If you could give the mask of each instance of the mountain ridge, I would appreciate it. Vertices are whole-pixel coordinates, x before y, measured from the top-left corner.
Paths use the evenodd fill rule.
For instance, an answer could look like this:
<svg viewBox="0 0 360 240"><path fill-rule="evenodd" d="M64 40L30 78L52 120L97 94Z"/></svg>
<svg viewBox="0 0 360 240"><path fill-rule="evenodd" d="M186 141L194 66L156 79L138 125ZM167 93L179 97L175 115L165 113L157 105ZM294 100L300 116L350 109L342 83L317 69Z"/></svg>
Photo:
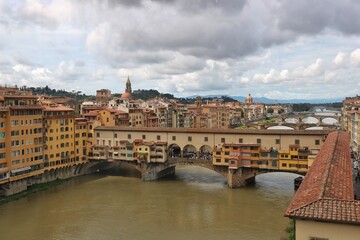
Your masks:
<svg viewBox="0 0 360 240"><path fill-rule="evenodd" d="M344 98L334 98L328 99L324 98L318 99L272 99L264 97L253 97L253 102L259 102L267 104L282 104L303 103L320 104L329 103L342 102ZM242 96L234 96L226 95L227 96L236 100L240 102L245 102L246 97ZM206 98L220 98L225 95L206 95L205 96L201 96L201 97ZM186 98L194 98L198 97L194 95Z"/></svg>

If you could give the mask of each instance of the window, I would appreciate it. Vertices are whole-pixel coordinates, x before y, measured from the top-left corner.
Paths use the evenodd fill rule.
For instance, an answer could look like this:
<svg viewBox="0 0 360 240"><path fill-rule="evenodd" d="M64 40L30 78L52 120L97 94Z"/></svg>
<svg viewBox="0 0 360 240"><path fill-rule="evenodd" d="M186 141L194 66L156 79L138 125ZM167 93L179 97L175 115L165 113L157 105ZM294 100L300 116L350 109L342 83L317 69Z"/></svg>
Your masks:
<svg viewBox="0 0 360 240"><path fill-rule="evenodd" d="M127 138L130 139L131 139L131 133L130 135L129 133Z"/></svg>
<svg viewBox="0 0 360 240"><path fill-rule="evenodd" d="M146 139L146 135L142 135L142 139L146 140L144 139Z"/></svg>
<svg viewBox="0 0 360 240"><path fill-rule="evenodd" d="M225 143L225 138L221 138L221 143Z"/></svg>
<svg viewBox="0 0 360 240"><path fill-rule="evenodd" d="M314 237L310 237L309 240L329 240L329 238L324 238Z"/></svg>
<svg viewBox="0 0 360 240"><path fill-rule="evenodd" d="M218 163L221 162L221 159L216 159L217 164Z"/></svg>
<svg viewBox="0 0 360 240"><path fill-rule="evenodd" d="M299 139L295 139L295 144L300 144L300 140Z"/></svg>
<svg viewBox="0 0 360 240"><path fill-rule="evenodd" d="M96 137L100 137L100 133L97 132L96 135Z"/></svg>
<svg viewBox="0 0 360 240"><path fill-rule="evenodd" d="M241 138L239 138L239 143L243 143L243 139Z"/></svg>
<svg viewBox="0 0 360 240"><path fill-rule="evenodd" d="M275 142L275 144L280 144L280 139L276 139Z"/></svg>
<svg viewBox="0 0 360 240"><path fill-rule="evenodd" d="M315 145L320 145L320 140L315 140Z"/></svg>
<svg viewBox="0 0 360 240"><path fill-rule="evenodd" d="M261 144L261 139L257 139L257 144Z"/></svg>
<svg viewBox="0 0 360 240"><path fill-rule="evenodd" d="M192 141L192 137L190 136L188 136L188 140L189 142Z"/></svg>
<svg viewBox="0 0 360 240"><path fill-rule="evenodd" d="M117 138L117 133L114 133L114 138Z"/></svg>
<svg viewBox="0 0 360 240"><path fill-rule="evenodd" d="M204 141L207 142L208 142L208 137L204 137Z"/></svg>
<svg viewBox="0 0 360 240"><path fill-rule="evenodd" d="M176 141L176 136L172 136L172 140L175 141Z"/></svg>
<svg viewBox="0 0 360 240"><path fill-rule="evenodd" d="M287 167L287 164L286 163L282 163L282 167Z"/></svg>
<svg viewBox="0 0 360 240"><path fill-rule="evenodd" d="M161 136L159 135L157 135L157 140L161 140Z"/></svg>

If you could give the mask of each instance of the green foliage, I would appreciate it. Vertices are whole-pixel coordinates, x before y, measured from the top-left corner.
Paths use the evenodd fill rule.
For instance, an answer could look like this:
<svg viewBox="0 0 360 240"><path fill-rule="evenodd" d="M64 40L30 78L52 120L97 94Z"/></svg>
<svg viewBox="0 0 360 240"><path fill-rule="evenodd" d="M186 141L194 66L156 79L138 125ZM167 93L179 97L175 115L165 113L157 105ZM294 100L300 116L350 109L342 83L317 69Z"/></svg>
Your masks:
<svg viewBox="0 0 360 240"><path fill-rule="evenodd" d="M223 102L238 102L238 101L228 96L224 96L220 97L225 101Z"/></svg>
<svg viewBox="0 0 360 240"><path fill-rule="evenodd" d="M52 89L47 86L43 87L28 87L24 86L19 89L25 91L29 91L31 92L35 95L40 95L59 96L64 97L73 98L79 101L86 100L84 99L95 98L92 96L84 94L80 94L81 92L82 91L73 92L69 92L64 90L60 90Z"/></svg>
<svg viewBox="0 0 360 240"><path fill-rule="evenodd" d="M329 103L317 104L304 103L292 104L293 111L296 112L300 112L309 111L315 108L316 107L320 107L331 108L340 109L342 106L342 102L337 102L333 103Z"/></svg>
<svg viewBox="0 0 360 240"><path fill-rule="evenodd" d="M278 112L278 114L282 114L284 111L284 109L279 109Z"/></svg>
<svg viewBox="0 0 360 240"><path fill-rule="evenodd" d="M288 225L285 230L287 232L288 236L287 240L295 240L295 222L294 220L290 220L289 224Z"/></svg>
<svg viewBox="0 0 360 240"><path fill-rule="evenodd" d="M265 124L266 123L275 123L276 119L273 118L269 119L265 119L257 122L260 123L261 125L261 123Z"/></svg>
<svg viewBox="0 0 360 240"><path fill-rule="evenodd" d="M132 96L133 99L137 99L148 100L152 98L159 97L170 99L174 99L174 95L166 93L164 94L160 93L156 90L153 89L147 90L142 89L141 91L140 89L138 90L133 91Z"/></svg>
<svg viewBox="0 0 360 240"><path fill-rule="evenodd" d="M312 107L312 104L308 103L301 103L297 104L293 104L292 107L292 108L294 112L303 112L310 111Z"/></svg>

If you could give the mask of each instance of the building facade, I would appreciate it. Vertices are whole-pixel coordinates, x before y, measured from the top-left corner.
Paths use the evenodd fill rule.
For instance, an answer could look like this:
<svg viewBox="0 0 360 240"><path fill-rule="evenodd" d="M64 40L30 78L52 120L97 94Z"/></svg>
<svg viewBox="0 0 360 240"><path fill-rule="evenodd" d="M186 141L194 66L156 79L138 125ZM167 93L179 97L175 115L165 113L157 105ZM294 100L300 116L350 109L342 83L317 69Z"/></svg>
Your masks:
<svg viewBox="0 0 360 240"><path fill-rule="evenodd" d="M325 130L303 131L269 130L243 130L199 129L155 128L151 128L97 127L95 129L97 150L93 152L101 158L97 159L105 159L115 151L118 156L124 155L129 156L124 152L113 150L123 144L131 145L134 150L132 154L136 156L136 147L139 142L149 142L154 144L163 143L167 153L161 161L165 161L171 158L190 158L206 160L217 166L223 166L231 168L247 167L252 168L263 168L283 171L302 172L307 172L311 165L311 158L315 158L321 147L329 131ZM136 158L130 158L122 159L120 157L116 160L121 160L136 161ZM130 149L122 148L123 151Z"/></svg>

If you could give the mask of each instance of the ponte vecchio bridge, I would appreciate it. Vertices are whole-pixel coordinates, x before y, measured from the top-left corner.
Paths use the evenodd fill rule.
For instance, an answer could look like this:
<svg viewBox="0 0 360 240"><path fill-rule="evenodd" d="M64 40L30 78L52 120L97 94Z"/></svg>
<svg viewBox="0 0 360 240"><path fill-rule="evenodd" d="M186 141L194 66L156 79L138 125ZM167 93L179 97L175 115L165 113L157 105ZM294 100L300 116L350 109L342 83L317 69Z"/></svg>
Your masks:
<svg viewBox="0 0 360 240"><path fill-rule="evenodd" d="M206 129L158 128L103 127L96 127L95 132L95 144L93 148L93 154L92 161L121 162L133 165L141 172L143 181L151 181L170 174L174 174L176 165L193 165L208 168L224 176L230 188L236 188L246 185L249 181L253 181L258 174L277 171L305 174L315 158L322 145L324 140L330 131L326 130L289 131L285 130L260 130Z"/></svg>

